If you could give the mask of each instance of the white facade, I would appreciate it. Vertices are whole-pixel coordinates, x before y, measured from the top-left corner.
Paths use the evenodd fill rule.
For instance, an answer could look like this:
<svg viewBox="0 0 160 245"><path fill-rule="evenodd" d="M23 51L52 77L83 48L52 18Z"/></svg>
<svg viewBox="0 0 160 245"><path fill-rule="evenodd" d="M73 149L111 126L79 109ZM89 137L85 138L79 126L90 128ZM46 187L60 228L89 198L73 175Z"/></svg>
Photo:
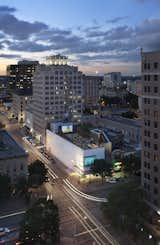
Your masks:
<svg viewBox="0 0 160 245"><path fill-rule="evenodd" d="M33 129L33 113L31 111L27 110L25 112L25 124L31 131L32 133Z"/></svg>
<svg viewBox="0 0 160 245"><path fill-rule="evenodd" d="M79 147L71 142L54 133L49 130L46 130L46 147L47 151L48 151L70 169L74 171L78 172L82 174L86 172L90 167L85 166L85 158L88 157L94 157L97 159L104 159L105 157L105 148L103 147L99 147L91 149L83 149Z"/></svg>

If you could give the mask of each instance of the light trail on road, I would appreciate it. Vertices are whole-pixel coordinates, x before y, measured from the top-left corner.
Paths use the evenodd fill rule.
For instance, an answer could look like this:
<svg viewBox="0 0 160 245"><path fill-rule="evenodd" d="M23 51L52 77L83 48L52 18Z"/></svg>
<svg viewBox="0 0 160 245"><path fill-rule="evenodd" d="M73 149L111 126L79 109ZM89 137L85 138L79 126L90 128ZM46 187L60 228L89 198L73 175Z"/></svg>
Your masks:
<svg viewBox="0 0 160 245"><path fill-rule="evenodd" d="M77 209L80 209L81 213L83 213L85 218L85 215L95 227L96 229L97 227L97 232L99 232L103 238L105 238L107 241L106 245L109 241L109 244L115 245L119 245L119 244L115 239L104 227L95 217L95 216L92 215L90 211L86 208L84 206L80 201L68 188L64 186L64 188L66 192L66 193L74 203L76 205Z"/></svg>
<svg viewBox="0 0 160 245"><path fill-rule="evenodd" d="M11 217L18 215L24 214L26 211L18 211L20 212L11 213L6 215L0 216L0 219L3 219Z"/></svg>
<svg viewBox="0 0 160 245"><path fill-rule="evenodd" d="M62 181L75 193L80 196L92 201L103 202L107 202L107 199L105 198L100 198L93 196L89 195L78 190L74 185L69 182L69 179L68 181L67 179Z"/></svg>

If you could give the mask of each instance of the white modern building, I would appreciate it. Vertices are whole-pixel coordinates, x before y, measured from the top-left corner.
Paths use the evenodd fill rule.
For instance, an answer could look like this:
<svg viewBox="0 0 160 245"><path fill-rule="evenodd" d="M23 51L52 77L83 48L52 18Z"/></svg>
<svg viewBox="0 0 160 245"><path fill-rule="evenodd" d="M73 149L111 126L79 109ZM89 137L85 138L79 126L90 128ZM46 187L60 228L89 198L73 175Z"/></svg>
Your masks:
<svg viewBox="0 0 160 245"><path fill-rule="evenodd" d="M95 159L105 159L106 152L110 152L110 141L108 144L98 140L98 137L95 141L95 136L91 134L88 138L81 136L75 128L78 126L68 122L69 123L52 123L51 130L47 129L46 132L46 148L49 153L55 157L61 162L69 169L80 174L84 174L89 172L91 164L93 163Z"/></svg>
<svg viewBox="0 0 160 245"><path fill-rule="evenodd" d="M78 71L78 68L73 66L67 65L67 58L63 56L58 55L56 56L52 56L46 60L49 61L49 65L39 65L34 75L33 88L33 99L32 103L33 123L33 129L37 136L38 140L45 142L45 131L49 122L53 120L67 120L80 121L82 113L83 107L83 81L82 72Z"/></svg>

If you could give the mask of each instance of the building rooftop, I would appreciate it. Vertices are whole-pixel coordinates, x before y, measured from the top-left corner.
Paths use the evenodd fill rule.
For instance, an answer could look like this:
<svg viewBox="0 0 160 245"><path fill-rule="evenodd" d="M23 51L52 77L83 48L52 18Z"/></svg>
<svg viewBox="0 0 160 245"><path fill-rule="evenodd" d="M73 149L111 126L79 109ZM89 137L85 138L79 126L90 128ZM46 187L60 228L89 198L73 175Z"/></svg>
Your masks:
<svg viewBox="0 0 160 245"><path fill-rule="evenodd" d="M107 116L103 117L106 118L108 120L112 120L112 121L121 123L125 125L125 124L131 126L137 127L139 128L141 123L139 119L130 119L118 116L117 116L109 115L111 116Z"/></svg>
<svg viewBox="0 0 160 245"><path fill-rule="evenodd" d="M4 160L6 159L20 157L27 156L27 155L24 149L20 147L16 141L9 135L7 131L3 130L0 130L0 160Z"/></svg>
<svg viewBox="0 0 160 245"><path fill-rule="evenodd" d="M69 133L71 134L66 134L63 136L74 144L83 149L91 149L100 147L104 147L104 143L102 143L98 144L98 143L92 135L91 135L88 137L84 137L78 133Z"/></svg>

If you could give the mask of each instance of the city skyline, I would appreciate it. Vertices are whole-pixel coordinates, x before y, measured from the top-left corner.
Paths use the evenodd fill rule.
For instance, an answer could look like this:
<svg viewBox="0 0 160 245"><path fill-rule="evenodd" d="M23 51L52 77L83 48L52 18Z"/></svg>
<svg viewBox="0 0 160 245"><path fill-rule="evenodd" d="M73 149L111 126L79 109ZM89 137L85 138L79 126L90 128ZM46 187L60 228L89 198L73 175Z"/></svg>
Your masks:
<svg viewBox="0 0 160 245"><path fill-rule="evenodd" d="M77 2L71 0L67 3L63 0L59 2L49 0L45 1L45 7L43 1L29 3L16 0L2 0L0 4L0 74L6 74L6 65L15 63L19 60L24 59L38 60L43 63L46 56L59 53L69 56L70 63L79 66L79 69L88 74L94 74L98 72L101 74L111 71L119 71L125 74L140 74L140 47L144 48L145 51L150 50L156 50L160 49L158 40L160 35L159 27L160 21L160 15L158 9L160 5L160 0L151 1L147 0L125 0L108 2L103 0L100 2L96 0L94 2L90 0Z"/></svg>

